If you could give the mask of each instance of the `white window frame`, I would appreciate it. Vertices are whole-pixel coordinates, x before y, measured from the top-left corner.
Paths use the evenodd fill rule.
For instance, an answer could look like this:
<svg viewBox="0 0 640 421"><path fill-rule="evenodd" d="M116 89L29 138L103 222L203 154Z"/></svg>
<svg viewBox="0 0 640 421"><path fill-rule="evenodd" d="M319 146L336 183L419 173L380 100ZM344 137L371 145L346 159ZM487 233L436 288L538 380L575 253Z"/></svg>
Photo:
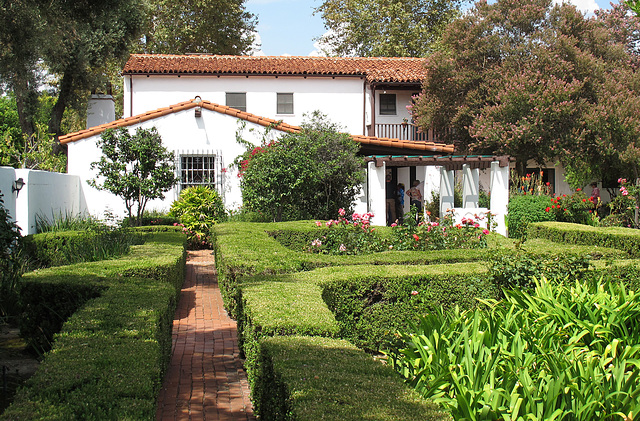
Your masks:
<svg viewBox="0 0 640 421"><path fill-rule="evenodd" d="M294 93L277 93L276 110L276 114L281 115L293 115L295 110L294 105ZM286 100L290 98L290 101ZM289 111L290 106L290 113Z"/></svg>

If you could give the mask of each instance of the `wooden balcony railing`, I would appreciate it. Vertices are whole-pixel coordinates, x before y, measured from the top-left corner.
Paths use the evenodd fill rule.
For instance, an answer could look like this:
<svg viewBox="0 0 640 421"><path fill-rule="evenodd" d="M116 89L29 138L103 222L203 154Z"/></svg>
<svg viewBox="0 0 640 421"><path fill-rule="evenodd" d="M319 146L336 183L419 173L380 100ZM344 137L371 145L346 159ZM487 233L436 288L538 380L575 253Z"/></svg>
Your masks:
<svg viewBox="0 0 640 421"><path fill-rule="evenodd" d="M382 138L391 138L403 140L437 142L432 129L427 132L420 131L416 125L409 123L401 123L399 124L375 124L375 134L371 132L370 125L368 128L371 135Z"/></svg>

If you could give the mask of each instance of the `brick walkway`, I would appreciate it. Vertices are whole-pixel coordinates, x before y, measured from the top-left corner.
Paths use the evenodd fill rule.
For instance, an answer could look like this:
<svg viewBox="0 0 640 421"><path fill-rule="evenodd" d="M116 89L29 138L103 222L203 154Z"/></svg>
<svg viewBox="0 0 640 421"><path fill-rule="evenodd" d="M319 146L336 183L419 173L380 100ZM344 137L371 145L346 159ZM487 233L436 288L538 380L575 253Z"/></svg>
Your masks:
<svg viewBox="0 0 640 421"><path fill-rule="evenodd" d="M188 252L186 276L173 324L173 351L171 361L159 396L156 419L161 421L172 420L255 420L249 396L249 388L239 355L237 340L236 322L229 318L224 308L213 264L214 257L210 250Z"/></svg>

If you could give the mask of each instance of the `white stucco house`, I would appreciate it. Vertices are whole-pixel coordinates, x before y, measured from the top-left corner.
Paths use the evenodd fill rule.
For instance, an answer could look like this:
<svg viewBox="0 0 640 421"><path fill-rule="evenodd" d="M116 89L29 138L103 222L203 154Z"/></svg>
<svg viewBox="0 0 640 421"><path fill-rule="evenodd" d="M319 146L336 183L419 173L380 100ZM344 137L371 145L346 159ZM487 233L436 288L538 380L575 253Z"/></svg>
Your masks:
<svg viewBox="0 0 640 421"><path fill-rule="evenodd" d="M89 166L102 155L96 143L105 129L123 127L131 129L157 127L166 147L176 153L179 184L161 201L152 202L147 208L167 209L186 185L211 184L223 195L226 207L230 209L239 207L242 201L236 170L228 165L245 150L235 139L240 126L245 125L243 137L257 145L261 138L260 131L272 124L276 132L295 132L306 114L319 110L332 121L339 124L361 144L361 152L367 159L367 179L355 206L357 212L371 211L376 215L373 224L385 224L385 187L401 182L408 186L416 179L424 182L424 194L429 198L431 190L440 190L443 210L453 206L453 184L454 170L463 175L464 207L469 213L477 212L480 178L484 172L486 188L491 188L492 212L505 215L508 198L509 158L488 156L453 157L454 146L437 142L430 133L419 133L411 123L406 107L415 93L419 92L425 74L422 59L408 58L257 57L251 56L179 55L132 55L124 68L124 118L115 121L113 114L113 101L109 95L93 95L88 114L88 129L60 137L60 142L68 146L68 173L80 176L88 210L91 214L100 215L107 209L118 215L124 215L124 207L119 198L89 186L86 181L96 176ZM501 222L498 232L507 232Z"/></svg>

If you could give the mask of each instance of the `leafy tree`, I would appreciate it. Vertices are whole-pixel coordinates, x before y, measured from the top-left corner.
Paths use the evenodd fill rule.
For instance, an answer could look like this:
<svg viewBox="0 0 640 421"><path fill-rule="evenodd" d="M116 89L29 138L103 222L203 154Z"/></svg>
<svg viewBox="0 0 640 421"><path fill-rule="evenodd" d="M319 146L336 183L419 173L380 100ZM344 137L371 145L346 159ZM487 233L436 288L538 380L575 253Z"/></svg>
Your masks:
<svg viewBox="0 0 640 421"><path fill-rule="evenodd" d="M274 141L270 141L267 133L264 138L261 146L249 149L239 160L241 171L241 186L243 198L243 205L247 210L261 213L274 221L304 219L327 219L336 217L340 208L350 209L362 180L362 170L363 160L356 155L360 147L349 135L340 133L336 125L328 121L326 117L316 112L310 120L302 124L300 133L287 134Z"/></svg>
<svg viewBox="0 0 640 421"><path fill-rule="evenodd" d="M52 108L54 99L46 94L40 94L38 98L38 111L34 117L34 134L30 137L23 135L20 125L15 97L11 95L0 97L0 165L59 172L66 172L66 155L53 153L56 146L55 138L47 133L48 111Z"/></svg>
<svg viewBox="0 0 640 421"><path fill-rule="evenodd" d="M179 2L171 0L151 0L144 41L141 47L142 51L148 53L183 54L189 53L240 54L245 53L253 43L256 23L255 16L245 10L245 0L220 0L216 1L202 0L187 0Z"/></svg>
<svg viewBox="0 0 640 421"><path fill-rule="evenodd" d="M168 151L162 144L162 140L156 129L144 129L138 128L133 136L125 127L117 130L108 130L103 133L98 144L101 148L103 155L100 160L91 164L91 169L98 169L98 176L105 179L102 184L98 184L97 179L89 180L90 185L102 190L106 190L124 199L129 219L134 221L134 225L139 225L148 201L152 199L164 199L164 193L170 190L177 181L174 171L174 153ZM135 218L133 214L134 207L136 211Z"/></svg>
<svg viewBox="0 0 640 421"><path fill-rule="evenodd" d="M44 72L56 78L55 89L56 100L49 117L48 133L61 134L61 123L65 109L80 99L103 78L103 70L109 62L123 59L127 57L131 43L139 37L145 15L144 0L71 1L55 0L13 0L0 5L0 78L15 94L22 131L29 137L35 133L35 116L37 108L37 92L40 76Z"/></svg>
<svg viewBox="0 0 640 421"><path fill-rule="evenodd" d="M463 0L325 0L314 12L322 16L325 26L331 32L320 39L328 48L328 53L339 56L350 55L360 56L417 57L427 56L436 47L438 39L445 28L458 14Z"/></svg>
<svg viewBox="0 0 640 421"><path fill-rule="evenodd" d="M444 140L456 141L463 152L502 153L515 156L518 173L524 175L527 161L533 159L540 163L559 158L573 171L575 182L605 173L620 163L620 154L632 140L640 135L637 124L627 124L632 116L640 114L637 80L634 71L634 59L628 50L628 46L616 41L616 36L597 19L587 19L573 6L566 4L552 6L551 0L535 0L525 3L514 0L499 0L491 6L484 1L479 2L466 14L449 26L442 37L443 50L427 58L428 75L421 94L414 102L411 111L419 126L425 128L434 127Z"/></svg>
<svg viewBox="0 0 640 421"><path fill-rule="evenodd" d="M7 211L4 205L3 195L0 191L0 299L0 322L7 316L15 314L17 298L16 288L21 275L23 263L19 253L21 238L20 230Z"/></svg>

